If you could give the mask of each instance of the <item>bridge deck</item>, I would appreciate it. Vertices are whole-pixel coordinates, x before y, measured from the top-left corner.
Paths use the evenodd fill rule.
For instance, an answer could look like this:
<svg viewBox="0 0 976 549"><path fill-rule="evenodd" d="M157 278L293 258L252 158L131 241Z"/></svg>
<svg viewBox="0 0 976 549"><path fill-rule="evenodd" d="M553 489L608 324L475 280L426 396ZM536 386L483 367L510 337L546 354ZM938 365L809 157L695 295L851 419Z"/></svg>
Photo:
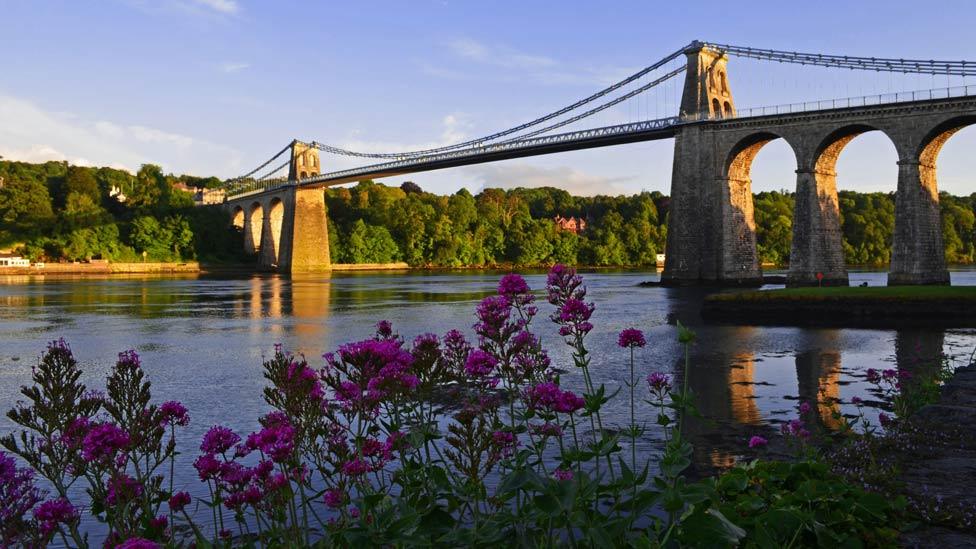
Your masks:
<svg viewBox="0 0 976 549"><path fill-rule="evenodd" d="M823 108L766 114L759 109L747 111L748 115L725 119L683 120L675 117L511 141L468 148L427 156L409 158L323 174L298 181L276 181L259 183L257 187L229 194L228 201L260 194L289 186L312 187L329 187L364 180L526 157L615 145L672 138L680 127L693 124L739 125L745 122L777 124L786 119L798 117L834 117L845 114L855 116L872 112L908 110L928 105L952 104L960 102L971 103L976 113L976 95L963 95L929 99L887 102L880 101L872 104L851 105L837 108ZM817 102L817 106L833 103Z"/></svg>

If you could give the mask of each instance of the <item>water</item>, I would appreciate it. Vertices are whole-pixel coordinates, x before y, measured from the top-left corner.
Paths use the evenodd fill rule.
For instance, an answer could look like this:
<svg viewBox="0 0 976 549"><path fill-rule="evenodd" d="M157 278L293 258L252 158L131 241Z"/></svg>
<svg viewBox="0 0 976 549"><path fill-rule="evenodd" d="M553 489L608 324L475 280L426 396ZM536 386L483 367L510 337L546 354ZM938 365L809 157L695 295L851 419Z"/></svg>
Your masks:
<svg viewBox="0 0 976 549"><path fill-rule="evenodd" d="M202 434L217 422L246 435L257 427L256 418L267 410L262 398L262 358L272 353L274 343L307 356L312 364L321 364L320 356L342 343L368 337L377 321L387 318L408 341L424 331L440 334L457 327L473 338L474 308L481 298L494 292L500 273L452 272L448 273L355 273L315 277L256 276L238 279L199 277L32 279L24 277L0 277L0 410L10 409L19 398L18 387L29 382L31 370L49 340L65 337L84 369L83 383L100 390L118 351L135 347L153 384L155 401L180 400L191 410L192 422L182 435L176 487L200 495L204 489L190 465ZM855 395L878 405L863 376L866 368L913 368L942 354L967 358L976 344L976 330L887 330L720 326L703 325L698 313L705 290L695 289L638 288L637 282L658 279L655 272L585 272L590 297L596 303L595 328L588 338L595 382L623 392L605 410L610 424L623 425L630 419L623 381L629 377L628 353L615 345L619 330L633 326L646 331L649 346L637 352L639 376L655 371L675 374L683 363L674 325L676 319L698 332L698 343L692 348L690 383L705 419L690 424L697 466L702 470L732 464L752 434L770 436L781 422L795 417L799 399L816 403L823 425L834 426L831 410L854 414L850 401ZM565 370L563 384L578 390L583 382L547 315L550 307L543 303L534 328L551 352L554 365ZM643 456L660 453L661 439L652 428L638 446ZM884 272L852 272L852 284L884 285ZM976 271L953 271L953 285L976 285ZM525 274L532 288L544 287L544 273ZM0 419L0 435L14 426L5 416ZM646 406L644 420L653 421Z"/></svg>

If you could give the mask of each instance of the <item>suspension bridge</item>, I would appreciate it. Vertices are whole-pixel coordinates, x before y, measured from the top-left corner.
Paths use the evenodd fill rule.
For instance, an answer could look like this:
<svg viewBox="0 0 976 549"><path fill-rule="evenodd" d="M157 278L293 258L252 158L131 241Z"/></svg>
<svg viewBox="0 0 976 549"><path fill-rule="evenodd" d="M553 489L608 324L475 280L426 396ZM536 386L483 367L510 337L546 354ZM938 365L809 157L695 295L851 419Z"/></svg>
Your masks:
<svg viewBox="0 0 976 549"><path fill-rule="evenodd" d="M879 130L889 137L899 155L895 227L889 284L946 284L949 280L943 252L935 166L940 148L953 133L976 121L976 85L966 85L966 78L976 75L976 62L844 56L781 51L695 41L617 82L567 106L511 128L458 143L409 151L358 151L314 141L293 141L250 172L225 182L226 207L234 213L234 224L244 230L246 252L259 254L261 266L287 272L329 269L328 236L323 188L363 180L568 151L671 138L675 140L664 284L752 285L761 281L756 242L750 175L751 162L766 143L781 138L791 147L797 160L796 203L788 284L846 284L848 279L843 253L835 169L838 155L856 135ZM737 110L731 90L728 68L731 58L881 74L924 75L946 79L947 85ZM651 117L646 99L669 83L673 88L684 74L679 100L665 105L678 111ZM359 158L363 166L324 172L320 158L324 156ZM637 104L638 119L605 124L606 115Z"/></svg>

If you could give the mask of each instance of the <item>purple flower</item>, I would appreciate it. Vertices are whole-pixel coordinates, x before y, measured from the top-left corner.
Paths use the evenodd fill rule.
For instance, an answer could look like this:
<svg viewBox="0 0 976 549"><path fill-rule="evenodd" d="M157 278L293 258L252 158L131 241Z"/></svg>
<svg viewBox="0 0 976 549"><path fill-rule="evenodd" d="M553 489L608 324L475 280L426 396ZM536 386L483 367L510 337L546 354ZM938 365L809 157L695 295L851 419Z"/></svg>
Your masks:
<svg viewBox="0 0 976 549"><path fill-rule="evenodd" d="M618 339L618 345L621 347L643 347L646 345L646 341L643 332L634 328L629 328L620 332Z"/></svg>
<svg viewBox="0 0 976 549"><path fill-rule="evenodd" d="M863 401L860 397L854 396L856 397L852 397L851 402L853 404L859 406L863 403Z"/></svg>
<svg viewBox="0 0 976 549"><path fill-rule="evenodd" d="M134 537L125 541L116 547L116 549L161 549L160 545L152 541L138 537Z"/></svg>
<svg viewBox="0 0 976 549"><path fill-rule="evenodd" d="M123 366L130 366L136 368L140 367L141 363L139 356L135 350L129 350L118 353L118 365Z"/></svg>
<svg viewBox="0 0 976 549"><path fill-rule="evenodd" d="M511 456L514 452L518 444L518 441L513 433L505 431L495 431L492 435L492 440L497 450L502 456L507 457Z"/></svg>
<svg viewBox="0 0 976 549"><path fill-rule="evenodd" d="M759 447L764 447L768 444L768 440L763 437L757 435L751 437L748 443L749 448L752 449Z"/></svg>
<svg viewBox="0 0 976 549"><path fill-rule="evenodd" d="M193 466L197 469L200 480L206 481L215 477L220 471L221 467L221 463L217 460L213 454L205 454L195 459Z"/></svg>
<svg viewBox="0 0 976 549"><path fill-rule="evenodd" d="M541 383L529 388L527 392L527 398L530 404L534 407L540 408L554 412L572 414L585 406L585 400L570 391L562 391L556 383L549 382Z"/></svg>
<svg viewBox="0 0 976 549"><path fill-rule="evenodd" d="M169 500L169 508L174 512L180 512L191 502L191 498L190 494L184 491L181 491L174 494Z"/></svg>
<svg viewBox="0 0 976 549"><path fill-rule="evenodd" d="M809 430L806 430L802 422L797 419L793 419L781 426L781 433L785 436L792 436L801 439L807 439L810 435Z"/></svg>
<svg viewBox="0 0 976 549"><path fill-rule="evenodd" d="M200 447L201 451L211 454L219 454L224 453L240 441L240 437L230 429L226 427L215 425L205 434Z"/></svg>
<svg viewBox="0 0 976 549"><path fill-rule="evenodd" d="M501 340L505 338L506 332L513 330L509 322L511 314L511 302L507 297L499 295L486 297L479 304L476 311L479 322L474 325L475 330L480 336L492 340Z"/></svg>
<svg viewBox="0 0 976 549"><path fill-rule="evenodd" d="M560 481L568 481L573 479L574 475L573 471L568 469L556 468L553 473L554 478Z"/></svg>
<svg viewBox="0 0 976 549"><path fill-rule="evenodd" d="M647 382L651 391L662 397L667 392L671 389L671 382L668 375L658 372L652 372L647 378Z"/></svg>
<svg viewBox="0 0 976 549"><path fill-rule="evenodd" d="M528 293L530 290L526 282L523 277L517 274L511 273L503 276L498 285L498 294L511 298L519 294Z"/></svg>
<svg viewBox="0 0 976 549"><path fill-rule="evenodd" d="M494 369L498 364L498 360L493 356L480 349L475 349L469 354L464 367L467 374L474 378L482 378L491 374Z"/></svg>
<svg viewBox="0 0 976 549"><path fill-rule="evenodd" d="M355 458L349 461L348 461L342 465L341 469L344 474L351 476L360 476L369 472L371 468L367 462L359 458Z"/></svg>
<svg viewBox="0 0 976 549"><path fill-rule="evenodd" d="M887 414L882 411L879 415L879 420L882 426L886 429L893 424L893 419Z"/></svg>
<svg viewBox="0 0 976 549"><path fill-rule="evenodd" d="M79 519L79 515L78 510L65 499L61 498L43 502L38 508L34 510L34 518L38 521L42 535L47 536L54 532L58 524L69 524Z"/></svg>
<svg viewBox="0 0 976 549"><path fill-rule="evenodd" d="M128 445L130 441L129 435L113 423L102 423L91 428L85 436L82 445L82 456L86 461L95 462L114 458L117 453Z"/></svg>
<svg viewBox="0 0 976 549"><path fill-rule="evenodd" d="M15 459L4 452L0 452L0 525L12 522L16 519L24 516L41 500L41 494L34 484L34 471L28 468L17 468ZM0 526L0 543L2 541L3 530Z"/></svg>
<svg viewBox="0 0 976 549"><path fill-rule="evenodd" d="M279 463L287 460L292 456L295 446L294 440L295 432L294 428L285 419L285 423L273 423L256 433L249 435L246 442L246 448L259 450L266 455L270 456L274 462Z"/></svg>
<svg viewBox="0 0 976 549"><path fill-rule="evenodd" d="M801 415L805 415L809 413L810 413L811 409L810 403L806 402L802 402L799 406L799 412Z"/></svg>
<svg viewBox="0 0 976 549"><path fill-rule="evenodd" d="M327 506L333 509L341 508L345 501L345 494L337 488L326 490L324 497L324 501Z"/></svg>
<svg viewBox="0 0 976 549"><path fill-rule="evenodd" d="M160 516L155 517L157 518L150 520L149 524L150 528L153 528L157 530L162 531L166 528L168 524L168 520L166 516Z"/></svg>
<svg viewBox="0 0 976 549"><path fill-rule="evenodd" d="M122 504L133 500L141 496L143 492L143 486L136 480L124 474L122 474L109 481L108 486L108 493L105 501L110 505Z"/></svg>
<svg viewBox="0 0 976 549"><path fill-rule="evenodd" d="M185 426L189 424L189 416L187 408L178 401L167 401L161 405L160 410L162 417L162 421L163 425L170 425Z"/></svg>
<svg viewBox="0 0 976 549"><path fill-rule="evenodd" d="M376 339L383 340L391 339L394 337L391 322L387 320L381 320L375 325L376 329Z"/></svg>
<svg viewBox="0 0 976 549"><path fill-rule="evenodd" d="M878 371L870 367L866 372L866 379L871 383L877 383L881 381L881 376Z"/></svg>
<svg viewBox="0 0 976 549"><path fill-rule="evenodd" d="M556 264L551 269L547 277L547 294L548 300L552 305L561 306L567 299L572 299L583 300L586 294L586 289L582 285L582 278L576 274L576 270L561 264Z"/></svg>
<svg viewBox="0 0 976 549"><path fill-rule="evenodd" d="M527 305L534 301L534 296L530 293L530 289L523 277L513 273L503 276L499 283L497 290L499 295L506 297L511 303L519 307ZM535 314L534 306L532 311L528 311L531 317Z"/></svg>

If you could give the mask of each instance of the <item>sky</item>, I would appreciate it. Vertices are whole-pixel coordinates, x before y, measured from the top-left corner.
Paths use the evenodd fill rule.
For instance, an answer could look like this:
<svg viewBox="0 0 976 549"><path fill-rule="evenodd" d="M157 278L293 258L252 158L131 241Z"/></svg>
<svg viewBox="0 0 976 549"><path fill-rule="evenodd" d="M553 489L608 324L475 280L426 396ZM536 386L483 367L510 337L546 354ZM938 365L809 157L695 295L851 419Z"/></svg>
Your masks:
<svg viewBox="0 0 976 549"><path fill-rule="evenodd" d="M295 138L372 152L391 152L451 144L513 126L577 101L695 40L795 51L886 57L976 60L976 45L970 37L976 2L948 0L926 9L905 0L850 2L627 2L402 0L398 1L102 0L95 1L1 0L0 52L0 157L29 161L62 160L84 165L108 165L136 171L143 162L159 164L168 172L228 178L251 170ZM485 187L554 186L582 195L632 193L645 190L669 193L673 139L419 173L382 180L393 186L410 179L431 192L450 193L464 187L475 193ZM968 82L779 65L734 58L729 61L729 83L738 108L955 85ZM840 189L893 192L897 174L895 149L883 134L873 132L858 137L842 152L837 168ZM976 128L965 129L951 137L938 161L939 189L967 195L976 190L972 174ZM762 149L752 168L753 191L789 189L795 184L795 160L789 146L778 139ZM680 80L594 118L595 125L663 116L679 94ZM355 167L364 161L323 155L324 171Z"/></svg>

